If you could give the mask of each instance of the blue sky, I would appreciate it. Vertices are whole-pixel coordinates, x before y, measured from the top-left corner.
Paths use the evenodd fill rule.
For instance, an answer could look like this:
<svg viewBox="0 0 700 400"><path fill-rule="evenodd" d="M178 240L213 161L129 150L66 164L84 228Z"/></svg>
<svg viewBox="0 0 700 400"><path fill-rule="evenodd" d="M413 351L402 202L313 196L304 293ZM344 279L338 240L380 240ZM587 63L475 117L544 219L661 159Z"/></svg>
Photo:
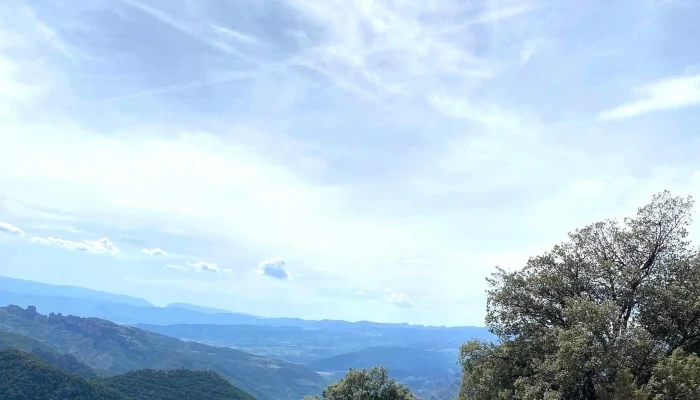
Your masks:
<svg viewBox="0 0 700 400"><path fill-rule="evenodd" d="M663 188L681 195L700 195L700 47L699 3L691 0L566 1L348 0L119 0L67 1L4 0L0 6L0 274L58 284L69 284L145 297L157 304L180 301L266 315L458 325L483 325L485 278L496 264L512 269L558 242L572 229L606 217L625 217Z"/></svg>

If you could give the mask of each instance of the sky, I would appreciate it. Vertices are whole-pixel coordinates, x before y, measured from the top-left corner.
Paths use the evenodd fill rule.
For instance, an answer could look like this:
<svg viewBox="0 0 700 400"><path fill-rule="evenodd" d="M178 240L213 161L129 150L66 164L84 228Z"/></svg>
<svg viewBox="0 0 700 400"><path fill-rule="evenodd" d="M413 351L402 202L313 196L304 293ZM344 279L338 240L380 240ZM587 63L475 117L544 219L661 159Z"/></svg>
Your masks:
<svg viewBox="0 0 700 400"><path fill-rule="evenodd" d="M549 1L527 0L159 0L5 0L0 3L0 275L134 295L158 304L184 302L262 315L447 325L484 325L486 277L498 266L513 269L565 239L567 232L600 219L628 216L664 188L676 195L700 197L700 47L699 2L693 0Z"/></svg>

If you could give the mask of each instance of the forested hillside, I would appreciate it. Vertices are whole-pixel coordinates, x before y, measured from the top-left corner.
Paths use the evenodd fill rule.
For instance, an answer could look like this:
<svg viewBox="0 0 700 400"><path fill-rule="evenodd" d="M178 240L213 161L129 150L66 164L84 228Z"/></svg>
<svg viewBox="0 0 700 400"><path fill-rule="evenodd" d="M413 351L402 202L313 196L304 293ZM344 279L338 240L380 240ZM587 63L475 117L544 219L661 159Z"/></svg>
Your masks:
<svg viewBox="0 0 700 400"><path fill-rule="evenodd" d="M10 400L38 399L49 400L130 400L106 386L90 382L76 375L68 373L54 366L48 364L28 354L18 350L1 350L0 355L0 398Z"/></svg>
<svg viewBox="0 0 700 400"><path fill-rule="evenodd" d="M187 342L136 328L118 325L109 321L93 318L82 318L57 314L41 315L32 307L25 309L16 306L0 307L0 331L7 331L26 336L45 345L58 352L72 355L95 370L111 374L121 373L137 369L171 369L212 370L218 372L234 384L259 399L296 399L310 393L319 393L327 382L324 378L305 367L259 356L228 348L220 348L192 342Z"/></svg>
<svg viewBox="0 0 700 400"><path fill-rule="evenodd" d="M144 370L134 371L112 377L87 380L41 360L27 353L17 350L1 350L0 355L0 399L15 400L182 400L255 400L252 396L233 386L218 374L212 372L180 370L166 371Z"/></svg>
<svg viewBox="0 0 700 400"><path fill-rule="evenodd" d="M93 378L97 376L96 371L85 364L79 361L72 354L63 354L56 351L47 345L25 336L18 334L4 331L0 331L0 350L10 349L21 350L32 354L39 359L51 365L53 365L65 371L79 375L85 378Z"/></svg>

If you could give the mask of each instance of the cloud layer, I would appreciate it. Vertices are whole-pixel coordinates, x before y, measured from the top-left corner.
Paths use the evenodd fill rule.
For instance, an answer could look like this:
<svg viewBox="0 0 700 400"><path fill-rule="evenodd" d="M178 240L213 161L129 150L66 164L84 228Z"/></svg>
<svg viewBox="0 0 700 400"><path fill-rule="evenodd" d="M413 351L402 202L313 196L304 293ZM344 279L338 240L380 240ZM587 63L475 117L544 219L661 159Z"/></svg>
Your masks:
<svg viewBox="0 0 700 400"><path fill-rule="evenodd" d="M566 237L566 231L596 220L629 214L661 189L700 196L700 171L697 166L700 53L691 51L700 28L695 20L700 4L688 1L633 1L577 3L521 0L473 1L262 0L253 2L123 0L86 2L6 0L0 3L0 211L1 228L0 253L4 273L150 296L157 302L191 300L221 307L240 303L260 314L436 323L483 324L485 278L494 265L515 268ZM106 255L98 272L87 253ZM266 259L271 254L283 254L293 268L282 259ZM51 247L77 250L57 253Z"/></svg>

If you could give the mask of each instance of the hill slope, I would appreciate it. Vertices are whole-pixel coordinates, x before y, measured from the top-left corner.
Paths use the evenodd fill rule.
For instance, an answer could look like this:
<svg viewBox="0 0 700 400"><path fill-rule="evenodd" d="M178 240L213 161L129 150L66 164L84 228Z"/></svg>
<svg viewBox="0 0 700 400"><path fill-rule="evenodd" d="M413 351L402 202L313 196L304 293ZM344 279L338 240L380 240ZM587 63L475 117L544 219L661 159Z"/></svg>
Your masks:
<svg viewBox="0 0 700 400"><path fill-rule="evenodd" d="M0 331L0 350L21 350L25 352L30 353L39 359L49 364L68 372L73 373L85 378L93 378L98 376L90 367L76 359L73 355L67 354L62 354L54 350L49 346L30 338L16 333Z"/></svg>
<svg viewBox="0 0 700 400"><path fill-rule="evenodd" d="M24 335L48 345L60 352L74 355L77 359L94 369L116 374L138 369L170 369L215 370L238 387L260 399L298 399L308 394L319 393L326 382L324 378L303 366L277 361L228 348L220 348L192 342L185 342L177 339L131 327L118 325L109 321L93 318L82 318L58 314L42 315L30 307L26 310L16 306L0 307L0 329Z"/></svg>
<svg viewBox="0 0 700 400"><path fill-rule="evenodd" d="M26 353L16 350L1 350L0 355L0 398L5 399L82 400L129 400L112 389L92 383L76 375L68 373L46 363Z"/></svg>
<svg viewBox="0 0 700 400"><path fill-rule="evenodd" d="M233 386L218 374L212 372L202 371L178 370L165 371L153 370L137 370L101 380L107 386L133 400L197 400L201 399L214 400L255 400L251 395Z"/></svg>
<svg viewBox="0 0 700 400"><path fill-rule="evenodd" d="M210 372L182 370L168 371L140 370L108 378L87 380L41 361L29 354L18 350L2 350L0 354L0 399L81 400L255 400L252 396L233 386L218 374Z"/></svg>

